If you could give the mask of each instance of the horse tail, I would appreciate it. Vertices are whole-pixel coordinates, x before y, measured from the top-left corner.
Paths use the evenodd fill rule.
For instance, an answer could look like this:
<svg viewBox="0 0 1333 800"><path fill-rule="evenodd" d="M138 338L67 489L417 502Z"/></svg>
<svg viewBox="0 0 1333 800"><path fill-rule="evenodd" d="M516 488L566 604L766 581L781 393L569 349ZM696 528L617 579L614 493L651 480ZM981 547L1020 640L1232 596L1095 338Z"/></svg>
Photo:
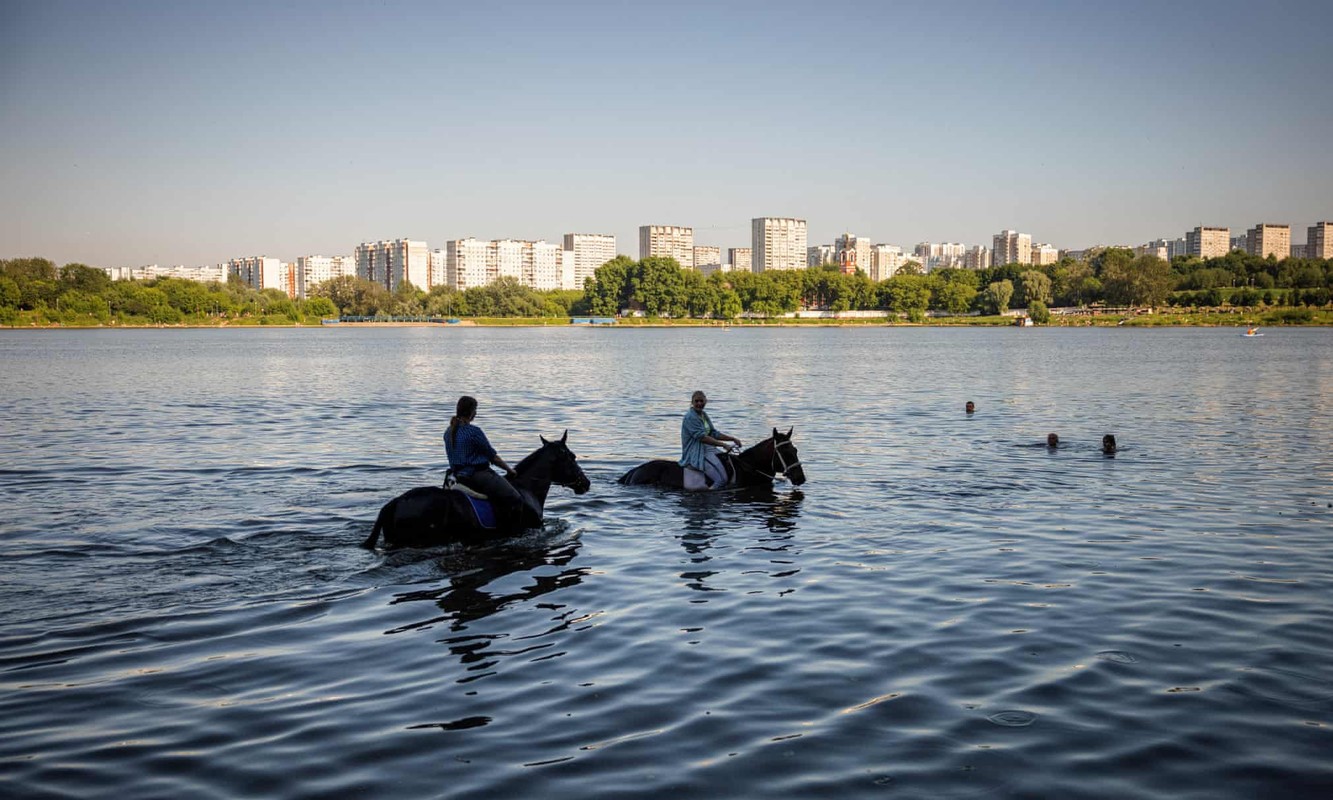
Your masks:
<svg viewBox="0 0 1333 800"><path fill-rule="evenodd" d="M368 537L360 546L365 549L374 550L381 533L387 526L393 509L396 506L397 500L396 498L385 504L386 505L380 511Z"/></svg>

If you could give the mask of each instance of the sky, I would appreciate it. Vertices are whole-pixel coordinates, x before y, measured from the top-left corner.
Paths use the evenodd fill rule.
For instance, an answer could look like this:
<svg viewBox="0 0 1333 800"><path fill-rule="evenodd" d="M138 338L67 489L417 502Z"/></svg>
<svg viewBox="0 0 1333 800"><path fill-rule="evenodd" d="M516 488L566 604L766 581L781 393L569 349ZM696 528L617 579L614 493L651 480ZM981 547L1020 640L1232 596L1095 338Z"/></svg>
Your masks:
<svg viewBox="0 0 1333 800"><path fill-rule="evenodd" d="M925 240L990 245L992 234L1011 227L1062 248L1141 243L1202 225L1230 225L1234 235L1259 222L1290 223L1295 244L1315 221L1333 220L1333 58L1325 0L1297 2L785 2L211 2L87 2L0 0L0 257L34 256L101 266L214 264L239 256L348 255L360 241L424 238L433 249L460 237L560 240L568 232L613 233L620 252L635 256L640 224L687 225L701 246L749 247L751 217L781 216L807 219L810 244L829 243L843 231L906 247Z"/></svg>

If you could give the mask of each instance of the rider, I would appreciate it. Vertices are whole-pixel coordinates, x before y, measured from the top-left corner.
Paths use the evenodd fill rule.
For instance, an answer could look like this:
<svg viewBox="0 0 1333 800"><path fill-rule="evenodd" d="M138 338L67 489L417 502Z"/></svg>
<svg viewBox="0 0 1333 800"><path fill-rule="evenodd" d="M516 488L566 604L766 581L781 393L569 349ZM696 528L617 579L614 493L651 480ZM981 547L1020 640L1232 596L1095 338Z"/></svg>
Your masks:
<svg viewBox="0 0 1333 800"><path fill-rule="evenodd" d="M679 463L682 467L690 468L703 472L708 487L715 487L726 483L726 472L714 448L730 441L737 448L741 447L741 439L720 432L713 425L705 410L707 398L703 391L695 391L692 396L691 407L684 415L681 430L682 456Z"/></svg>
<svg viewBox="0 0 1333 800"><path fill-rule="evenodd" d="M477 399L464 395L457 400L456 412L443 436L451 471L456 481L486 496L492 501L498 519L509 521L516 520L523 498L509 481L517 475L492 447L482 429L472 423L477 411ZM505 471L505 477L496 474L488 467L491 463Z"/></svg>

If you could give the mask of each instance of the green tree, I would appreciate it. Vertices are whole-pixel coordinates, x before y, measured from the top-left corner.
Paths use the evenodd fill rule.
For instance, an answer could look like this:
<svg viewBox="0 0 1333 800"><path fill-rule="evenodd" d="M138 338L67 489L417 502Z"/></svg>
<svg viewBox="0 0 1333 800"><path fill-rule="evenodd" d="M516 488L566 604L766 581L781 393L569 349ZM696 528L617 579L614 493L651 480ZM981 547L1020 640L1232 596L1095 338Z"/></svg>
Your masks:
<svg viewBox="0 0 1333 800"><path fill-rule="evenodd" d="M0 308L11 308L17 311L21 298L21 293L18 283L12 278L7 275L0 275Z"/></svg>
<svg viewBox="0 0 1333 800"><path fill-rule="evenodd" d="M1031 300L1027 305L1028 314L1035 324L1048 324L1051 319L1051 314L1045 303L1040 300Z"/></svg>
<svg viewBox="0 0 1333 800"><path fill-rule="evenodd" d="M595 270L593 276L585 280L585 295L588 299L589 313L595 316L616 316L629 305L630 285L630 270L636 263L625 255L618 255Z"/></svg>
<svg viewBox="0 0 1333 800"><path fill-rule="evenodd" d="M328 297L317 296L305 300L303 304L303 313L308 318L324 319L327 318L336 318L339 314L338 309Z"/></svg>
<svg viewBox="0 0 1333 800"><path fill-rule="evenodd" d="M1047 275L1037 270L1027 270L1019 274L1019 284L1018 288L1021 293L1020 303L1025 306L1030 306L1034 302L1045 304L1051 302L1052 290L1052 281Z"/></svg>
<svg viewBox="0 0 1333 800"><path fill-rule="evenodd" d="M111 284L110 276L103 270L76 263L71 263L61 268L59 280L63 291L73 290L95 295L104 294Z"/></svg>
<svg viewBox="0 0 1333 800"><path fill-rule="evenodd" d="M929 306L931 297L931 286L925 275L899 274L895 275L884 282L886 303L891 310L900 313L923 315Z"/></svg>
<svg viewBox="0 0 1333 800"><path fill-rule="evenodd" d="M680 265L674 258L650 257L642 260L630 271L631 299L650 316L685 317L688 312L686 302L685 282Z"/></svg>
<svg viewBox="0 0 1333 800"><path fill-rule="evenodd" d="M933 292L932 303L933 307L955 315L959 315L967 313L979 291L973 285L960 281L945 281Z"/></svg>
<svg viewBox="0 0 1333 800"><path fill-rule="evenodd" d="M1014 293L1013 283L1007 279L990 283L982 293L982 304L990 314L1002 314L1009 309L1010 301Z"/></svg>
<svg viewBox="0 0 1333 800"><path fill-rule="evenodd" d="M1172 289L1170 266L1153 255L1143 255L1128 261L1117 259L1104 265L1102 273L1102 279L1105 296L1108 302L1114 305L1162 305Z"/></svg>

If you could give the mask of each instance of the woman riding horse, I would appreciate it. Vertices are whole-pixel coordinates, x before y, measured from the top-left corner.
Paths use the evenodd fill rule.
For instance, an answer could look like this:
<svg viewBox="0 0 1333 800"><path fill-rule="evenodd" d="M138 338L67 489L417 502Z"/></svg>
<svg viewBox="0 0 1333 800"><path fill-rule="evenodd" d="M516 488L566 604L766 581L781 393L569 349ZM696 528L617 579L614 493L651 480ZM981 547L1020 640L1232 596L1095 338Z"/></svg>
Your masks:
<svg viewBox="0 0 1333 800"><path fill-rule="evenodd" d="M542 513L551 484L566 486L581 496L589 490L590 482L578 464L574 453L567 448L567 430L561 439L549 441L541 437L542 446L515 466L512 487L523 500L520 514L515 518L494 520L497 524L486 524L484 500L474 500L460 490L429 486L414 488L388 502L380 512L369 536L361 545L373 550L382 532L387 547L425 547L460 541L474 541L513 535L542 525Z"/></svg>

